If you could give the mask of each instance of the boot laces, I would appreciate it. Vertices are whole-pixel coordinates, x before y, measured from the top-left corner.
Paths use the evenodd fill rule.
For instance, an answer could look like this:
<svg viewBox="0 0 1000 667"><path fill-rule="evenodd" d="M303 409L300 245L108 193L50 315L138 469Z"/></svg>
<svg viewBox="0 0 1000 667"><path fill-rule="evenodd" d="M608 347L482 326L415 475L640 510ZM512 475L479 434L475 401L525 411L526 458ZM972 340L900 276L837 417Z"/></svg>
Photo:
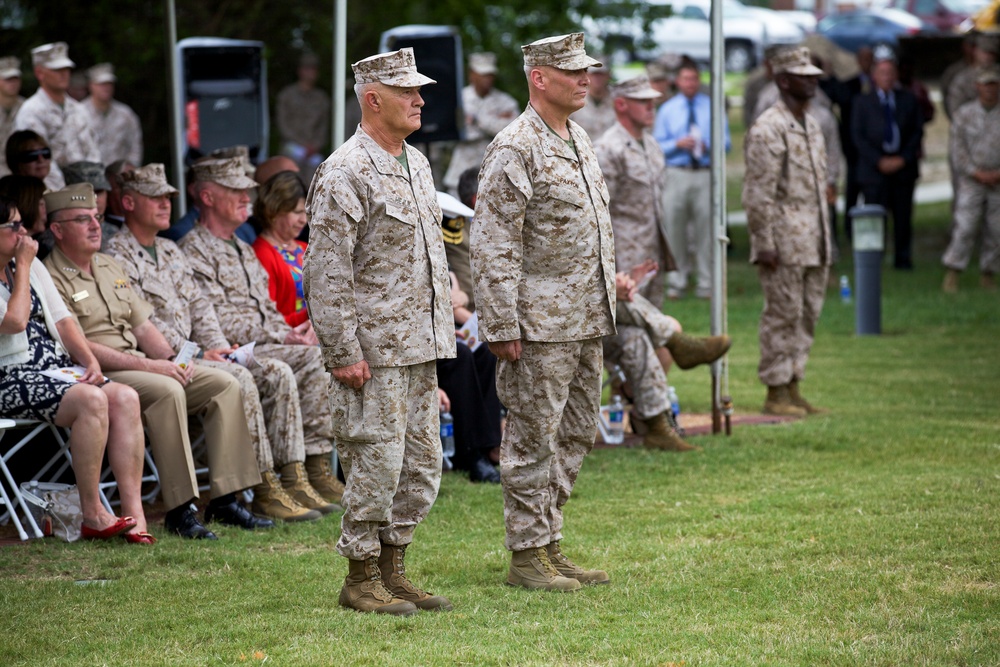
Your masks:
<svg viewBox="0 0 1000 667"><path fill-rule="evenodd" d="M556 577L561 576L559 572L550 559L547 551L545 547L538 547L536 551L538 559L542 564L545 572L551 576Z"/></svg>

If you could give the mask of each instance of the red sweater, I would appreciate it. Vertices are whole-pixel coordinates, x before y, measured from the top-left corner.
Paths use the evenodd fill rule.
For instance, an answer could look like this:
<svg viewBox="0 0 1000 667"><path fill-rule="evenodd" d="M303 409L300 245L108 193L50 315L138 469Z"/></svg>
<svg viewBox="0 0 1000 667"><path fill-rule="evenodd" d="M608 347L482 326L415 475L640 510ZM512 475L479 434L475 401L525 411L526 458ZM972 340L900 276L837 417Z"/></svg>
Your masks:
<svg viewBox="0 0 1000 667"><path fill-rule="evenodd" d="M304 308L296 313L295 307L297 298L296 291L290 268L280 253L267 241L259 235L252 246L259 260L269 275L269 293L277 308L290 326L294 327L308 320L308 311ZM304 251L307 245L300 241L296 241Z"/></svg>

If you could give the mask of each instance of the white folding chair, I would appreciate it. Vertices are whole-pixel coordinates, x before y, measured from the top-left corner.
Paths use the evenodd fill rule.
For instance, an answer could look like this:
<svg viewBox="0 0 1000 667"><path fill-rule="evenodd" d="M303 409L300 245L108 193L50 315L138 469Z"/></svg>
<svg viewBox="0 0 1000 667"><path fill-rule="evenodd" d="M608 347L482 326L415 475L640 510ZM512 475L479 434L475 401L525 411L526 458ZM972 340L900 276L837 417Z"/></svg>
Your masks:
<svg viewBox="0 0 1000 667"><path fill-rule="evenodd" d="M23 447L47 430L51 432L59 447L56 453L31 479L38 480L47 475L52 468L61 462L61 466L48 479L57 479L69 465L69 446L60 428L51 424L30 420L0 419L0 440L11 429L28 428L28 432L15 444L0 456L0 472L4 478L0 482L0 498L6 508L0 516L0 523L5 523L9 519L13 519L21 540L26 540L32 537L43 538L43 533L29 510L28 506L7 464ZM33 535L27 533L17 514L19 506Z"/></svg>

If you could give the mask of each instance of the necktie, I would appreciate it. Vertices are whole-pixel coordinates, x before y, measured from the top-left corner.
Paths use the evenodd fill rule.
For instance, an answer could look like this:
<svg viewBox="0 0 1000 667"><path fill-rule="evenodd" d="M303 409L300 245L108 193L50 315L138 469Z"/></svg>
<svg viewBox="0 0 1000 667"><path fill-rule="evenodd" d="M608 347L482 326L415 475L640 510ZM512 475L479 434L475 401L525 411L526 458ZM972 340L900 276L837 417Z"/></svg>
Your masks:
<svg viewBox="0 0 1000 667"><path fill-rule="evenodd" d="M688 128L690 136L695 137L696 141L700 141L700 134L696 119L694 103L694 99L689 97L688 102L689 111L688 120ZM698 159L695 154L699 152L696 146L696 148L692 150L690 158L691 164L694 168L698 166Z"/></svg>
<svg viewBox="0 0 1000 667"><path fill-rule="evenodd" d="M889 153L895 153L898 149L898 131L891 102L888 95L884 95L882 99L882 104L884 117L883 150Z"/></svg>

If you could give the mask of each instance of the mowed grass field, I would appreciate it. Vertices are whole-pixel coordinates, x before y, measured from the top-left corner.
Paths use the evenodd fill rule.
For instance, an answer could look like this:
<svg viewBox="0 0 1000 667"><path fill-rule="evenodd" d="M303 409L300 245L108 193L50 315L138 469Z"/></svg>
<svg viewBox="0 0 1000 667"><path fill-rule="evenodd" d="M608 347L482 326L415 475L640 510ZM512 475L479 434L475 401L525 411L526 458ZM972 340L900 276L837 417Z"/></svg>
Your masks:
<svg viewBox="0 0 1000 667"><path fill-rule="evenodd" d="M732 435L693 438L705 451L680 456L625 448L595 450L587 459L566 512L564 550L579 563L608 569L613 582L572 594L547 594L507 588L501 490L446 473L437 502L408 553L409 573L420 585L452 598L455 611L400 619L361 615L336 606L347 563L332 550L339 533L338 517L256 533L223 528L216 543L194 543L169 536L155 523L159 543L151 547L44 540L0 548L0 665L866 665L1000 665L1000 381L1000 294L979 291L974 274L965 275L958 296L941 294L939 258L948 230L947 203L917 208L916 271L884 273L883 335L859 338L853 334L853 307L841 304L832 286L802 391L832 413L782 425L736 427ZM747 258L746 231L736 228L729 273L730 388L738 414L759 411L765 391L755 378L760 290ZM708 411L710 378L705 368L670 374L685 411ZM708 333L708 304L690 299L669 306L690 333ZM852 273L848 256L834 273Z"/></svg>

